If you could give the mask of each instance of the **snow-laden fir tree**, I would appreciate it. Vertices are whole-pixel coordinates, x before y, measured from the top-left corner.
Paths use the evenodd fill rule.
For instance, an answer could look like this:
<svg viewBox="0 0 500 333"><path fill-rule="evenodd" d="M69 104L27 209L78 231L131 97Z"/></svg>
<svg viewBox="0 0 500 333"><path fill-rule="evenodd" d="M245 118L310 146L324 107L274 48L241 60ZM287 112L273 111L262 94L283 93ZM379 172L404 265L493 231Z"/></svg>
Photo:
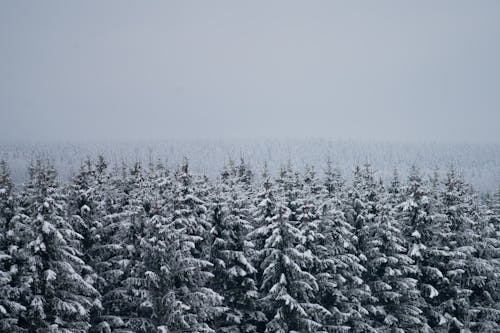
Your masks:
<svg viewBox="0 0 500 333"><path fill-rule="evenodd" d="M389 204L394 207L400 204L404 201L404 191L403 186L401 183L399 173L397 169L394 169L393 172L392 179L391 177L390 183L387 190L388 195L389 196L385 199L389 201Z"/></svg>
<svg viewBox="0 0 500 333"><path fill-rule="evenodd" d="M482 213L476 226L476 231L480 236L481 241L476 242L477 258L476 265L477 271L481 273L480 277L470 282L476 282L474 287L472 287L473 292L470 297L473 315L471 329L474 330L488 332L500 331L500 186L493 196L492 200L486 202L487 206L482 208Z"/></svg>
<svg viewBox="0 0 500 333"><path fill-rule="evenodd" d="M264 247L260 250L264 257L261 268L263 272L261 289L263 297L260 301L265 309L269 320L266 326L265 332L316 332L321 331L321 324L313 319L318 312L327 312L322 306L314 302L318 287L315 277L303 269L310 260L311 254L300 250L297 246L304 242L301 231L288 220L290 211L285 205L278 205L268 223L253 231L257 235L268 235L264 243Z"/></svg>
<svg viewBox="0 0 500 333"><path fill-rule="evenodd" d="M82 260L82 255L78 249L82 236L74 231L66 215L66 199L63 195L56 181L56 171L50 163L43 163L38 160L31 173L32 178L27 189L32 196L30 201L24 209L28 214L30 228L25 229L26 249L30 255L30 267L25 273L29 275L31 293L25 320L27 331L32 332L86 332L89 328L89 312L98 296L96 289L82 277L82 273L88 270L86 263Z"/></svg>
<svg viewBox="0 0 500 333"><path fill-rule="evenodd" d="M208 180L204 177L195 177L189 170L187 158L175 175L175 185L173 189L173 223L178 225L186 230L187 234L194 237L196 247L192 249L193 255L197 258L207 259L208 255L205 250L210 230L210 223L207 217L207 204L206 199L210 191L208 185Z"/></svg>
<svg viewBox="0 0 500 333"><path fill-rule="evenodd" d="M415 261L418 270L414 277L417 278L420 294L425 300L421 307L430 327L436 330L443 329L447 322L440 307L441 301L440 291L448 284L448 280L444 274L444 269L451 256L449 249L443 246L446 242L448 231L444 222L444 217L435 210L437 205L435 200L430 196L429 190L417 167L411 166L405 192L406 200L398 206L398 218L403 224L403 233L406 239L409 257Z"/></svg>
<svg viewBox="0 0 500 333"><path fill-rule="evenodd" d="M303 269L315 277L318 284L318 289L314 294L314 298L310 301L319 304L323 304L321 299L325 274L329 274L328 270L333 267L328 265L325 244L327 231L324 227L324 221L321 220L321 211L323 196L325 190L316 175L314 169L310 167L306 167L303 178L298 181L303 185L298 188L298 194L295 200L297 203L296 220L296 224L303 236L303 241L297 248L310 256L309 260L306 261ZM325 308L321 306L318 311L310 313L311 318L315 321L322 324L324 330L328 330L326 325L332 320L332 314Z"/></svg>
<svg viewBox="0 0 500 333"><path fill-rule="evenodd" d="M331 314L324 325L325 330L329 332L374 332L369 322L364 319L368 316L368 311L365 307L372 299L369 287L363 279L363 275L366 270L362 263L356 246L357 238L354 233L355 229L347 220L343 211L349 206L346 201L344 181L339 171L334 171L328 163L325 171L326 181L321 194L319 212L320 216L319 233L322 237L319 238L320 242L316 246L316 250L320 263L317 279L319 287L319 301Z"/></svg>
<svg viewBox="0 0 500 333"><path fill-rule="evenodd" d="M8 165L6 161L0 159L0 226L3 228L0 230L3 234L7 229L8 231L10 221L15 214L14 209L15 201L13 195L14 195L13 190L14 185L11 178L11 173Z"/></svg>
<svg viewBox="0 0 500 333"><path fill-rule="evenodd" d="M372 295L375 299L370 311L373 317L374 325L378 332L428 332L429 328L426 323L421 309L424 302L418 289L416 276L418 270L413 260L407 254L406 243L401 229L402 225L396 220L393 208L389 201L391 196L387 194L387 198L383 198L377 209L377 214L374 221L366 226L367 244L366 249L367 263L366 261L367 275Z"/></svg>
<svg viewBox="0 0 500 333"><path fill-rule="evenodd" d="M176 279L184 273L183 268L194 274L198 266L190 267L192 242L188 241L182 228L176 229L172 221L173 209L171 180L163 167L145 172L141 165L136 163L128 175L123 179L127 194L126 206L121 208L127 213L114 215L121 220L122 228L117 229L113 228L121 241L117 246L116 256L109 261L118 263L117 269L118 279L104 298L105 309L109 299L112 308L108 316L104 316L110 328L120 332L162 332L166 330L172 332L198 329L194 315L184 313L192 310L193 300L180 299ZM187 293L184 286L181 293ZM192 283L198 283L196 277Z"/></svg>
<svg viewBox="0 0 500 333"><path fill-rule="evenodd" d="M250 190L251 190L252 183L254 179L254 175L248 163L245 159L241 158L240 163L236 166L237 172L237 182L242 186L244 190L248 192Z"/></svg>
<svg viewBox="0 0 500 333"><path fill-rule="evenodd" d="M352 187L348 191L344 208L347 220L354 228L354 232L355 238L353 239L357 255L361 265L365 266L367 261L367 257L369 233L369 226L374 223L375 218L379 204L380 195L383 188L375 178L375 173L370 164L366 164L362 167L356 166L354 171ZM368 279L370 278L366 269L361 277L364 291L363 295L360 299L362 309L371 309L370 305L377 300L372 297ZM362 320L367 330L371 330L373 324L371 318L367 313L361 312L364 316Z"/></svg>
<svg viewBox="0 0 500 333"><path fill-rule="evenodd" d="M186 161L177 172L173 190L173 198L170 209L163 209L166 220L161 234L173 238L165 241L174 244L173 253L170 257L169 277L171 288L167 290L164 301L170 304L166 317L168 320L162 329L168 332L213 332L212 322L223 310L221 306L222 298L218 293L211 289L209 284L214 275L210 271L213 265L202 257L203 250L200 246L208 235L210 224L209 220L205 220L206 203L195 196L190 172Z"/></svg>
<svg viewBox="0 0 500 333"><path fill-rule="evenodd" d="M213 272L214 276L212 283L213 287L224 299L226 310L216 322L217 332L257 332L257 326L265 320L264 314L257 309L258 291L255 279L257 270L252 263L252 259L255 249L248 235L253 230L250 202L244 190L245 183L240 181L240 176L235 168L230 166L222 174L222 188L216 188L212 201L211 216L212 229L211 234L211 252L210 259L214 266Z"/></svg>
<svg viewBox="0 0 500 333"><path fill-rule="evenodd" d="M266 226L270 223L276 209L276 193L275 185L272 181L267 168L267 164L265 164L263 170L261 178L262 178L262 182L253 199L252 215L253 219L254 229ZM259 235L252 232L251 240L252 240L256 249L260 249L264 247L264 242L268 235L260 233ZM259 267L263 259L258 250L253 259L254 263L254 267ZM258 272L258 281L262 280L261 279L260 269Z"/></svg>
<svg viewBox="0 0 500 333"><path fill-rule="evenodd" d="M156 197L155 193L154 185L141 163L136 162L130 170L128 175L125 179L127 190L128 203L125 209L128 212L129 218L125 220L125 226L119 232L120 238L124 244L122 265L124 268L120 288L116 290L122 292L121 303L122 307L127 329L134 332L141 333L151 332L155 326L151 321L152 309L150 304L147 300L150 292L149 287L150 287L146 272L144 256L144 240L147 236L147 222L150 217L151 208Z"/></svg>
<svg viewBox="0 0 500 333"><path fill-rule="evenodd" d="M479 238L474 241L474 247L476 251L474 254L473 261L469 263L466 283L472 291L470 298L470 321L467 325L471 331L490 332L500 331L500 225L496 215L492 209L492 205L487 203L480 204L475 199L472 208L476 221L474 228L475 233Z"/></svg>
<svg viewBox="0 0 500 333"><path fill-rule="evenodd" d="M321 222L320 219L320 211L322 187L316 176L314 169L307 167L304 174L303 179L299 179L298 183L304 184L298 188L298 193L295 199L296 203L296 219L298 228L300 229L304 237L304 243L301 245L304 251L311 251L314 255L316 252L316 246L323 241L323 234L319 232ZM320 259L313 255L313 261L309 263L310 269L315 271L318 267L319 263L318 260ZM298 187L296 184L294 187Z"/></svg>
<svg viewBox="0 0 500 333"><path fill-rule="evenodd" d="M13 183L10 176L10 169L5 161L0 161L0 290L2 291L0 297L0 332L22 332L23 330L19 323L19 319L24 315L26 308L22 303L22 298L23 286L17 281L19 272L16 261L17 253L16 244L12 241L13 232L11 225L11 221L15 214L15 202L13 190Z"/></svg>
<svg viewBox="0 0 500 333"><path fill-rule="evenodd" d="M332 315L328 317L325 327L328 332L372 332L370 323L363 319L369 314L366 306L372 298L370 289L363 279L363 275L366 270L360 260L355 246L356 240L353 227L347 222L343 213L330 202L326 202L322 207L320 233L325 236L318 249L323 252L319 254L320 262L320 270L317 275L320 302Z"/></svg>
<svg viewBox="0 0 500 333"><path fill-rule="evenodd" d="M82 271L82 277L98 289L99 282L100 278L95 270L97 263L94 259L99 256L95 249L100 246L100 230L102 226L102 191L99 187L101 186L99 180L103 171L101 168L98 174L91 160L87 159L81 166L77 174L73 177L72 182L68 189L68 213L73 229L80 234L82 238L79 244L79 250L82 254L82 258L87 264L86 270ZM93 329L99 324L102 307L100 302L95 302L95 306L91 309L90 316L90 323Z"/></svg>
<svg viewBox="0 0 500 333"><path fill-rule="evenodd" d="M144 219L140 217L141 208L134 195L143 176L138 165L129 170L124 164L119 168L115 168L108 177L104 175L106 171L104 160L97 161L96 172L101 175L99 182L102 185L97 188L97 195L103 201L99 205L100 217L95 232L98 237L92 253L95 271L97 275L97 288L101 295L102 310L95 319L98 323L92 330L96 332L127 332L137 325L137 309L139 300L134 294L136 289L128 283L139 274L136 266L140 257L140 250L138 246L143 235L140 229L143 229Z"/></svg>
<svg viewBox="0 0 500 333"><path fill-rule="evenodd" d="M360 251L361 259L364 260L363 255L364 257L365 236L364 227L373 222L377 211L379 197L381 188L375 179L375 173L369 164L366 164L362 167L356 166L354 171L353 180L353 185L348 194L346 212L348 220L355 228L358 242L357 246Z"/></svg>
<svg viewBox="0 0 500 333"><path fill-rule="evenodd" d="M447 173L442 194L442 203L447 225L450 229L450 233L446 243L450 249L452 256L447 266L445 275L449 281L448 285L441 291L445 298L441 306L449 323L448 327L453 330L477 328L485 318L472 318L476 312L471 301L471 295L476 298L487 296L480 291L487 291L484 284L488 281L487 272L494 272L494 267L479 260L477 250L483 241L476 227L480 219L480 209L477 205L472 190L453 167Z"/></svg>
<svg viewBox="0 0 500 333"><path fill-rule="evenodd" d="M334 167L332 161L328 159L326 167L324 171L324 177L323 186L326 191L330 197L336 196L339 201L345 193L345 179L343 178L339 168Z"/></svg>

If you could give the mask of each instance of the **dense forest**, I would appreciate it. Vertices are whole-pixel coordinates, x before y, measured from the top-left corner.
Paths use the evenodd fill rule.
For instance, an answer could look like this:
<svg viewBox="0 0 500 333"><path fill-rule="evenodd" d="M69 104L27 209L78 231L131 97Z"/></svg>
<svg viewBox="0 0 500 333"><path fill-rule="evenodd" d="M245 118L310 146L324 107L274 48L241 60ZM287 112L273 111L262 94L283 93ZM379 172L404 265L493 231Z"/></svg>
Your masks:
<svg viewBox="0 0 500 333"><path fill-rule="evenodd" d="M5 160L9 165L13 182L19 185L26 181L26 166L34 159L49 159L57 170L59 179L63 183L70 182L72 177L79 169L83 157L102 155L111 169L123 163L131 165L139 160L145 166L160 157L167 159L169 165L180 165L186 155L189 159L191 171L212 178L216 178L226 163L231 159L237 161L243 158L256 173L258 179L262 165L266 163L271 176L276 177L283 162L290 161L298 172L304 172L307 167L313 167L317 170L322 170L329 159L333 161L347 182L351 183L355 165L369 163L377 172L377 176L388 182L392 177L394 166L398 167L402 179L407 179L410 166L415 165L425 174L431 174L438 168L439 177L444 177L448 167L453 164L463 177L479 192L495 192L500 181L500 144L473 143L416 142L344 140L339 139L303 138L272 139L268 138L228 139L197 139L196 138L142 141L78 142L40 142L36 143L0 141L0 160Z"/></svg>
<svg viewBox="0 0 500 333"><path fill-rule="evenodd" d="M56 169L51 161L39 160L28 165L28 177L23 186L14 186L7 163L0 163L0 332L155 332L162 333L201 332L242 333L331 332L500 332L500 191L490 196L480 196L463 178L458 170L450 168L442 178L439 173L427 174L412 166L401 180L396 169L391 181L382 181L370 164L359 166L347 177L329 162L320 170L310 167L299 171L290 163L284 165L277 176L272 176L265 166L257 175L245 161L229 162L216 179L192 173L187 162L172 168L160 162L147 165L139 163L110 168L103 156L84 162L69 184L58 182Z"/></svg>

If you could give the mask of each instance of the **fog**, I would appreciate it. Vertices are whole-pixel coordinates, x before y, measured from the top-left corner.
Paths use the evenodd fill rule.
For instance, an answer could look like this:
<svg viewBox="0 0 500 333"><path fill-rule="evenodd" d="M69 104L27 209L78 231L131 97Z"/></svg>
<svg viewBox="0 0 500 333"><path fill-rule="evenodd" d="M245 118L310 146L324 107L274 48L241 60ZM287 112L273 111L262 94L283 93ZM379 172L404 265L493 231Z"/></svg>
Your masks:
<svg viewBox="0 0 500 333"><path fill-rule="evenodd" d="M494 1L187 1L3 1L0 5L0 141L51 141L140 140L179 138L291 138L318 137L369 140L469 142L500 142L500 1Z"/></svg>

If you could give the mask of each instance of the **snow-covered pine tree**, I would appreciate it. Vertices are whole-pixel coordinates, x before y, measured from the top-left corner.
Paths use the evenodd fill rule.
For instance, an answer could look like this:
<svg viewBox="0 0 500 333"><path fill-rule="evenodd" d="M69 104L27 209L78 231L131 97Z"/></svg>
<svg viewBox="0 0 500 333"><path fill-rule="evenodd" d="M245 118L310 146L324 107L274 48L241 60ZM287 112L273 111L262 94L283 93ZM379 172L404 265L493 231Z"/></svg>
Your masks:
<svg viewBox="0 0 500 333"><path fill-rule="evenodd" d="M393 194L388 193L380 202L374 222L366 225L367 244L366 255L368 259L366 263L367 276L372 294L376 299L370 312L373 316L374 325L378 331L387 332L424 332L429 330L422 313L423 300L417 287L417 281L415 277L417 273L417 267L408 255L400 223L396 219L391 201Z"/></svg>
<svg viewBox="0 0 500 333"><path fill-rule="evenodd" d="M304 236L303 241L298 248L302 251L310 255L310 259L305 264L304 269L315 277L318 282L318 289L314 294L314 298L310 301L318 304L322 304L322 282L324 282L325 272L333 267L329 267L328 262L331 258L327 255L325 245L327 231L322 224L321 213L325 192L330 193L322 185L315 172L314 168L307 166L301 180L302 186L298 191L297 204L297 226ZM332 318L332 314L322 306L321 311L310 313L311 317L317 322L322 324L325 329L327 324ZM337 192L341 187L336 187Z"/></svg>
<svg viewBox="0 0 500 333"><path fill-rule="evenodd" d="M142 177L139 164L130 171L123 163L121 168L116 168L108 175L105 168L106 162L99 158L96 167L97 181L99 185L96 190L96 196L100 198L99 209L100 221L95 232L98 237L92 253L94 266L97 276L96 286L102 297L102 311L98 315L98 324L93 328L93 332L130 332L137 321L137 307L140 302L134 295L134 289L125 281L134 277L138 274L135 263L140 256L140 252L137 245L143 235L135 232L141 228L144 220L139 218L140 206L135 200L133 191L137 191L138 181Z"/></svg>
<svg viewBox="0 0 500 333"><path fill-rule="evenodd" d="M328 158L326 167L324 171L324 179L323 186L327 193L329 197L335 197L340 200L343 199L343 195L345 195L345 179L343 178L339 168L333 167L332 161Z"/></svg>
<svg viewBox="0 0 500 333"><path fill-rule="evenodd" d="M14 283L12 274L13 276L12 268L14 267L12 257L8 253L4 247L6 240L2 240L3 245L0 251L0 289L2 293L0 297L0 332L23 332L24 330L19 324L19 320L26 310L26 307L21 302L20 288Z"/></svg>
<svg viewBox="0 0 500 333"><path fill-rule="evenodd" d="M142 166L141 162L135 162L125 180L128 203L125 209L129 218L125 220L126 224L119 232L121 242L124 243L122 264L124 268L120 287L116 290L122 292L121 304L124 318L126 318L126 328L134 332L150 332L155 329L155 324L152 319L153 309L150 301L150 282L148 278L144 251L144 241L148 236L148 227L147 222L151 215L151 210L157 198L154 182L149 174Z"/></svg>
<svg viewBox="0 0 500 333"><path fill-rule="evenodd" d="M321 305L314 303L314 294L318 288L315 277L302 269L310 259L310 254L299 250L297 246L303 242L303 237L300 230L290 222L289 215L290 211L285 205L279 205L273 212L267 223L254 231L255 235L266 235L264 246L261 252L264 256L261 268L263 272L261 290L263 294L261 301L270 319L266 326L265 332L276 332L280 333L291 332L321 332L321 324L312 319L317 312L327 312Z"/></svg>
<svg viewBox="0 0 500 333"><path fill-rule="evenodd" d="M482 240L475 227L480 217L478 215L479 209L476 205L472 190L453 167L447 173L442 196L443 212L446 216L446 222L450 229L450 234L446 243L449 247L452 255L446 269L445 275L450 282L442 291L444 298L441 306L449 323L450 329L471 329L471 324L475 325L472 316L475 311L472 309L470 297L476 291L482 289L487 278L484 273L488 270L492 271L493 267L482 266L477 256L479 244Z"/></svg>
<svg viewBox="0 0 500 333"><path fill-rule="evenodd" d="M304 237L304 243L300 245L304 251L309 251L313 254L312 260L308 265L311 273L319 268L319 258L315 256L317 252L316 246L323 242L324 235L319 232L320 226L320 212L322 188L313 168L306 167L303 178L298 181L303 185L298 188L296 200L296 212L297 226L301 231Z"/></svg>
<svg viewBox="0 0 500 333"><path fill-rule="evenodd" d="M320 269L316 276L318 281L320 302L331 314L324 325L325 330L329 332L373 332L369 323L363 319L369 314L365 307L372 299L370 290L362 278L366 269L360 262L355 245L356 241L353 227L347 222L343 213L337 206L336 200L327 199L321 206L320 224L319 233L323 235L323 240L316 246L320 263Z"/></svg>
<svg viewBox="0 0 500 333"><path fill-rule="evenodd" d="M178 304L176 300L170 296L174 288L172 277L172 271L173 267L177 268L173 262L178 259L179 234L173 229L167 229L167 219L157 211L155 215L146 221L144 225L143 236L140 243L140 253L141 265L136 266L138 280L132 284L141 289L135 289L140 292L135 294L136 299L135 301L137 312L136 326L133 331L136 332L171 332L176 325L183 325L175 322L180 318L173 315ZM133 282L130 278L128 282Z"/></svg>
<svg viewBox="0 0 500 333"><path fill-rule="evenodd" d="M230 333L257 332L257 325L265 321L265 317L257 308L258 292L255 280L257 270L253 266L251 258L254 252L254 245L247 236L252 230L252 218L250 208L250 202L244 190L245 182L240 181L240 175L235 168L223 171L221 188L214 189L214 195L212 200L211 217L212 228L211 233L211 254L210 259L214 266L213 272L214 276L212 283L214 290L224 297L224 305L227 309L216 322L217 331Z"/></svg>
<svg viewBox="0 0 500 333"><path fill-rule="evenodd" d="M11 221L15 214L15 202L13 190L13 184L10 174L10 170L6 162L2 160L0 163L0 288L1 292L0 297L0 332L21 332L24 330L19 325L19 320L27 308L22 303L22 296L23 286L17 281L19 271L16 258L18 256L16 247L12 240L12 228Z"/></svg>
<svg viewBox="0 0 500 333"><path fill-rule="evenodd" d="M387 190L389 197L385 199L387 199L389 204L393 205L391 206L396 206L400 204L404 201L404 192L403 187L401 183L399 173L397 169L393 169L393 175Z"/></svg>
<svg viewBox="0 0 500 333"><path fill-rule="evenodd" d="M151 166L149 172L145 172L137 163L130 173L137 185L130 193L129 209L136 213L131 215L131 221L127 233L119 238L125 240L127 252L126 259L122 259L129 271L120 274L124 278L113 293L121 295L118 300L123 299L124 308L114 316L126 325L126 329L131 332L171 332L183 322L176 322L184 319L175 314L178 309L179 302L172 298L175 289L173 273L178 268L179 254L186 255L179 250L181 234L174 228L173 224L169 224L172 206L171 181L168 171L162 164ZM190 251L192 247L184 247L184 251ZM123 328L116 331L122 332Z"/></svg>
<svg viewBox="0 0 500 333"><path fill-rule="evenodd" d="M418 280L419 291L425 302L420 307L423 311L430 327L435 330L442 329L447 322L440 308L440 290L446 286L448 281L444 274L444 269L450 257L449 249L445 246L448 233L444 220L444 216L435 211L436 204L432 197L427 185L422 178L419 169L413 165L410 169L405 191L406 200L398 206L398 219L402 221L403 233L406 240L408 251L408 256L415 261L419 271L415 276Z"/></svg>
<svg viewBox="0 0 500 333"><path fill-rule="evenodd" d="M26 329L31 332L86 332L89 328L89 312L99 294L91 284L83 279L82 274L87 268L78 249L82 236L75 232L67 218L65 209L66 199L56 181L56 171L50 163L43 163L38 160L32 171L33 180L28 189L32 196L31 201L25 211L30 213L30 229L25 231L27 235L26 247L31 256L29 275L31 279L31 296L26 319Z"/></svg>
<svg viewBox="0 0 500 333"><path fill-rule="evenodd" d="M186 158L175 176L175 182L173 190L173 198L174 202L173 209L173 222L186 230L187 234L194 237L196 246L192 249L193 255L197 258L207 259L209 254L205 251L210 229L210 223L206 215L207 211L207 204L205 199L210 191L208 188L208 180L204 177L200 178L190 173L187 159Z"/></svg>
<svg viewBox="0 0 500 333"><path fill-rule="evenodd" d="M379 202L379 198L382 191L382 186L375 178L375 173L370 164L366 163L363 167L356 166L354 171L352 187L348 191L344 210L348 221L354 228L354 234L355 236L353 240L358 258L361 265L365 266L367 261L366 253L368 250L367 241L369 237L368 233L369 227L374 222ZM377 300L370 296L371 292L368 282L370 277L366 269L361 277L364 286L359 289L364 291L359 300L361 305L362 309L373 309L372 305ZM371 317L363 311L359 312L364 316L362 320L369 331L372 327Z"/></svg>
<svg viewBox="0 0 500 333"><path fill-rule="evenodd" d="M269 224L274 214L276 207L276 190L268 171L267 164L265 164L263 170L261 178L262 178L262 183L259 190L256 193L252 209L253 223L255 224L252 226L256 229L263 227ZM264 246L264 241L270 235L262 234L256 234L252 231L251 238L257 250L262 249ZM261 256L259 251L256 251L255 255L253 259L254 263L254 267L259 268L263 259ZM260 283L261 271L257 270L259 285Z"/></svg>
<svg viewBox="0 0 500 333"><path fill-rule="evenodd" d="M491 201L489 206L476 204L473 210L476 214L477 223L474 225L475 232L480 238L473 243L476 250L474 261L467 268L472 274L467 274L466 283L472 291L470 298L471 316L468 325L471 331L486 332L491 332L500 331L500 226L498 218L492 209Z"/></svg>
<svg viewBox="0 0 500 333"><path fill-rule="evenodd" d="M72 182L68 187L68 213L73 229L83 237L79 243L79 250L82 254L82 259L87 263L86 270L82 271L82 277L97 288L99 284L100 277L96 273L95 268L97 263L94 259L99 256L94 252L100 244L100 230L102 226L102 197L99 193L100 182L98 180L98 174L91 160L87 159L82 164L77 174L73 177ZM90 323L93 328L98 327L100 320L100 315L102 308L99 295L99 300L90 311Z"/></svg>
<svg viewBox="0 0 500 333"><path fill-rule="evenodd" d="M499 225L500 225L500 185L493 195L491 199L489 207L491 210L493 214L495 220L494 222Z"/></svg>
<svg viewBox="0 0 500 333"><path fill-rule="evenodd" d="M206 203L195 196L195 190L192 184L192 175L189 170L186 160L177 173L173 191L173 199L170 213L167 217L166 229L162 232L175 238L169 241L176 245L170 266L170 279L173 285L165 297L170 305L168 313L168 322L165 328L170 332L209 332L213 331L211 324L214 318L220 315L221 311L222 297L209 286L210 280L214 277L211 272L212 264L203 258L204 249L200 246L208 235L210 224L205 218L206 208Z"/></svg>
<svg viewBox="0 0 500 333"><path fill-rule="evenodd" d="M292 226L299 228L299 223L298 219L299 211L299 207L303 198L304 200L304 184L300 176L299 172L294 169L290 161L289 161L287 165L281 169L279 177L276 179L278 196L277 201L287 207L289 211L287 215L290 223ZM301 249L305 252L304 248Z"/></svg>
<svg viewBox="0 0 500 333"><path fill-rule="evenodd" d="M274 216L276 209L276 186L271 179L268 168L267 163L264 163L261 178L261 185L255 190L255 195L251 197L252 203L251 211L253 224L252 227L253 231L248 234L248 238L253 244L255 250L251 258L253 266L256 268L255 280L260 289L263 277L263 272L262 265L265 258L265 254L262 250L264 247L265 241L270 235L270 229L266 229L263 227L268 226ZM257 328L257 332L263 332L265 329L265 320L263 320ZM262 303L258 301L256 305L257 310L261 311L265 314ZM257 234L256 230L261 230Z"/></svg>
<svg viewBox="0 0 500 333"><path fill-rule="evenodd" d="M249 191L251 189L253 178L254 180L254 175L249 165L245 159L241 158L240 161L239 165L237 167L237 182L242 186L245 191Z"/></svg>
<svg viewBox="0 0 500 333"><path fill-rule="evenodd" d="M348 194L346 211L348 220L355 228L358 241L357 247L361 252L361 259L364 260L363 254L365 243L364 227L373 222L375 216L381 188L375 179L375 173L370 165L371 164L365 164L363 168L356 166L354 171L353 180L353 185Z"/></svg>
<svg viewBox="0 0 500 333"><path fill-rule="evenodd" d="M14 209L15 203L13 190L14 186L12 181L9 167L6 161L0 159L0 227L2 228L0 231L3 235L6 230L8 230L10 221L15 214Z"/></svg>

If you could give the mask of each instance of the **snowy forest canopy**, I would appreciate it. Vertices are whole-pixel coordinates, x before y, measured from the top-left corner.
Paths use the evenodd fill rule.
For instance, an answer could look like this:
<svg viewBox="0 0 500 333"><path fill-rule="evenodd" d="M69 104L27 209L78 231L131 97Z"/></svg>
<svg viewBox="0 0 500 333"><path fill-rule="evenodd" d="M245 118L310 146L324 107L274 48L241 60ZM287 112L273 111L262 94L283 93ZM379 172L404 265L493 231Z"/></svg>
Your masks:
<svg viewBox="0 0 500 333"><path fill-rule="evenodd" d="M83 162L69 183L57 182L57 171L52 162L37 159L29 165L27 178L22 186L14 186L8 164L3 160L0 168L0 332L156 332L160 333L203 332L245 333L256 332L500 332L500 190L493 195L480 196L452 166L444 174L424 172L414 165L403 178L395 171L387 181L380 179L375 168L368 164L357 166L349 177L331 163L324 163L319 172L313 167L298 168L292 163L285 164L276 174L252 169L244 160L228 163L212 179L192 172L186 161L173 168L161 162L110 165L103 156Z"/></svg>
<svg viewBox="0 0 500 333"><path fill-rule="evenodd" d="M243 157L253 169L260 170L266 162L271 175L276 177L282 164L290 161L298 170L303 171L307 165L322 171L327 161L331 160L340 170L348 181L352 181L352 171L357 164L370 163L377 171L377 175L386 181L390 180L395 166L398 168L402 177L406 178L411 165L416 165L424 173L432 173L437 169L443 178L447 169L452 165L463 173L464 178L480 192L493 192L500 183L500 144L442 143L418 143L372 142L318 139L271 139L207 140L185 139L132 142L54 143L0 143L0 159L6 160L10 165L14 182L21 185L26 179L26 165L35 158L50 159L58 170L59 179L64 183L69 182L71 178L78 170L83 159L89 156L104 155L111 168L118 166L123 162L130 164L139 161L145 165L160 158L171 166L179 165L185 157L189 158L192 170L197 173L206 175L212 178L217 177L222 167L231 159L236 161Z"/></svg>

